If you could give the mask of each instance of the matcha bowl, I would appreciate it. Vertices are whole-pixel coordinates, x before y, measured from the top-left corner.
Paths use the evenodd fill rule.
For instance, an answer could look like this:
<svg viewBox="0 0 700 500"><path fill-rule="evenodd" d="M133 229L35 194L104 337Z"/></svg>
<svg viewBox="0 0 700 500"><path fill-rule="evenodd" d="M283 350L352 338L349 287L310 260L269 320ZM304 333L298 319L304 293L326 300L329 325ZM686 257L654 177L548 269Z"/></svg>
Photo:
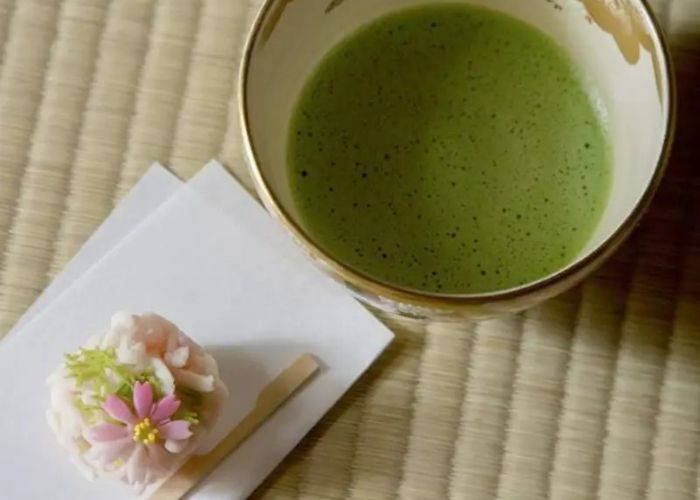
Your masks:
<svg viewBox="0 0 700 500"><path fill-rule="evenodd" d="M267 0L257 17L246 44L239 83L239 106L246 158L259 196L268 209L321 268L343 284L362 301L390 314L431 319L452 319L482 317L525 309L572 287L593 271L618 248L641 218L662 178L672 141L676 106L675 84L666 42L649 8L644 0L470 0L446 2L417 0ZM462 4L486 11L504 15L519 25L532 27L556 44L577 69L604 128L608 147L609 178L605 183L589 184L593 190L606 190L594 223L573 252L537 277L482 290L455 286L448 290L387 278L368 265L341 256L318 237L324 231L312 228L308 216L327 207L306 204L306 215L295 198L296 175L308 176L302 159L296 170L290 167L290 144L294 142L300 95L308 92L308 83L333 49L363 28L405 9L447 6L457 12ZM552 85L538 105L559 109L560 95L573 92L569 87ZM358 233L357 228L372 225L360 216L332 228L342 241L342 228ZM514 99L508 85L495 86L493 99ZM381 112L374 124L371 113L362 122L381 131L383 125ZM493 116L486 101L470 102L471 109L484 108L486 116ZM558 122L543 124L541 119L532 130L566 126ZM526 85L521 73L514 67L513 86ZM356 149L371 148L359 129ZM526 245L517 249L525 261L535 249ZM478 215L498 225L503 218L484 216L482 205ZM329 187L333 200L349 196ZM450 265L438 262L449 283ZM529 44L513 39L520 53ZM479 129L479 118L471 117L470 127ZM414 257L417 267L431 255ZM400 279L402 268L397 264L391 270ZM509 183L509 177L501 175L494 182ZM425 21L426 31L441 23ZM354 244L358 255L363 255L363 244ZM420 68L405 78L420 78ZM470 218L468 203L460 217ZM443 37L435 46L452 45ZM474 231L474 224L465 223L465 232ZM319 151L333 145L318 142ZM429 212L433 206L429 200L423 207ZM354 64L346 64L348 74L353 72ZM491 42L482 36L482 45L488 47ZM511 74L502 68L501 72L507 79ZM533 160L525 152L523 162ZM369 208L373 199L363 198ZM380 248L379 255L386 258L386 251ZM393 25L381 25L391 32ZM387 162L391 155L381 152ZM548 165L556 173L558 165ZM586 140L585 147L596 148ZM420 247L429 249L424 240Z"/></svg>

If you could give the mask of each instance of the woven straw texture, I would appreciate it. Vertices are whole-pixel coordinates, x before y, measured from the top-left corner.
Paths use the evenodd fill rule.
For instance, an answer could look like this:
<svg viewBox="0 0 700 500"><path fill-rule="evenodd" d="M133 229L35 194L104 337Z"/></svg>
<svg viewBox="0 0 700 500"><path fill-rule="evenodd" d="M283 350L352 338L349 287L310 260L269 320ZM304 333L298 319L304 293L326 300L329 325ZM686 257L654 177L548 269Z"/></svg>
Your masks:
<svg viewBox="0 0 700 500"><path fill-rule="evenodd" d="M671 38L679 81L680 107L678 138L669 172L647 218L628 244L599 272L575 290L528 312L455 328L445 325L418 326L391 324L398 340L255 493L255 498L430 498L685 499L700 497L700 148L700 0L659 0L652 3ZM0 335L5 333L153 161L160 161L187 179L209 158L219 158L247 183L241 155L234 86L242 43L261 0L0 0Z"/></svg>

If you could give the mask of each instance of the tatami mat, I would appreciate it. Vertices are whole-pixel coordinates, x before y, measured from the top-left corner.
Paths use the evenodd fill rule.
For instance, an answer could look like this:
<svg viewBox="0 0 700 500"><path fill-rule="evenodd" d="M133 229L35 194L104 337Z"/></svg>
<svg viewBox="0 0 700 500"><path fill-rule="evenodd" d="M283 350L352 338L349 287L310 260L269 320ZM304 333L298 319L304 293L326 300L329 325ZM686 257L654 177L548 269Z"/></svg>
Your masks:
<svg viewBox="0 0 700 500"><path fill-rule="evenodd" d="M681 93L679 136L671 168L652 210L630 242L600 271L576 289L528 312L460 326L393 324L398 340L255 494L260 498L534 498L693 499L699 494L700 404L700 150L696 145L700 121L700 1L664 0L653 2L672 37ZM210 158L219 158L245 181L235 103L235 80L241 47L260 0L0 0L0 336L9 328L153 161L161 161L186 179Z"/></svg>

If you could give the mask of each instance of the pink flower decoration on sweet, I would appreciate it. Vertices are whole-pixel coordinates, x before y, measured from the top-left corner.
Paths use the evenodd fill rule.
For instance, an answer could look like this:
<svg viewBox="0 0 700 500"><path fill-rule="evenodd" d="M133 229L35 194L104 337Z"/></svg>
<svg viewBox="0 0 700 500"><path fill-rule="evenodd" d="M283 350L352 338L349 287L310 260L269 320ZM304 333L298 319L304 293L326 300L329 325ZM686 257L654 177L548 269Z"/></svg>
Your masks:
<svg viewBox="0 0 700 500"><path fill-rule="evenodd" d="M125 402L115 395L108 395L102 407L107 414L121 423L102 423L87 430L85 437L91 445L90 453L104 465L126 465L128 483L141 483L151 475L156 475L168 467L169 455L165 450L176 453L182 450L192 433L189 428L189 421L170 419L181 404L174 394L167 395L155 403L153 401L153 389L149 383L135 382L133 389L133 412Z"/></svg>

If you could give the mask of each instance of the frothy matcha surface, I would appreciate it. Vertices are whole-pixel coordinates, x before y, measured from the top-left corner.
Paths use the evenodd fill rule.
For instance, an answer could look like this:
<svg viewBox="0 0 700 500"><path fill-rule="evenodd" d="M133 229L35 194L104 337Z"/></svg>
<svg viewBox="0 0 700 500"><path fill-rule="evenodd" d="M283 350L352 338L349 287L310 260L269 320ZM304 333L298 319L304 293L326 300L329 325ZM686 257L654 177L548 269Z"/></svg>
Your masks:
<svg viewBox="0 0 700 500"><path fill-rule="evenodd" d="M447 4L413 8L388 15L357 31L327 54L304 87L290 124L288 159L293 195L305 228L317 243L336 258L380 280L407 287L442 293L476 293L508 288L541 278L571 262L587 242L605 207L611 178L610 153L602 123L574 64L553 40L535 28L501 13L465 5Z"/></svg>

